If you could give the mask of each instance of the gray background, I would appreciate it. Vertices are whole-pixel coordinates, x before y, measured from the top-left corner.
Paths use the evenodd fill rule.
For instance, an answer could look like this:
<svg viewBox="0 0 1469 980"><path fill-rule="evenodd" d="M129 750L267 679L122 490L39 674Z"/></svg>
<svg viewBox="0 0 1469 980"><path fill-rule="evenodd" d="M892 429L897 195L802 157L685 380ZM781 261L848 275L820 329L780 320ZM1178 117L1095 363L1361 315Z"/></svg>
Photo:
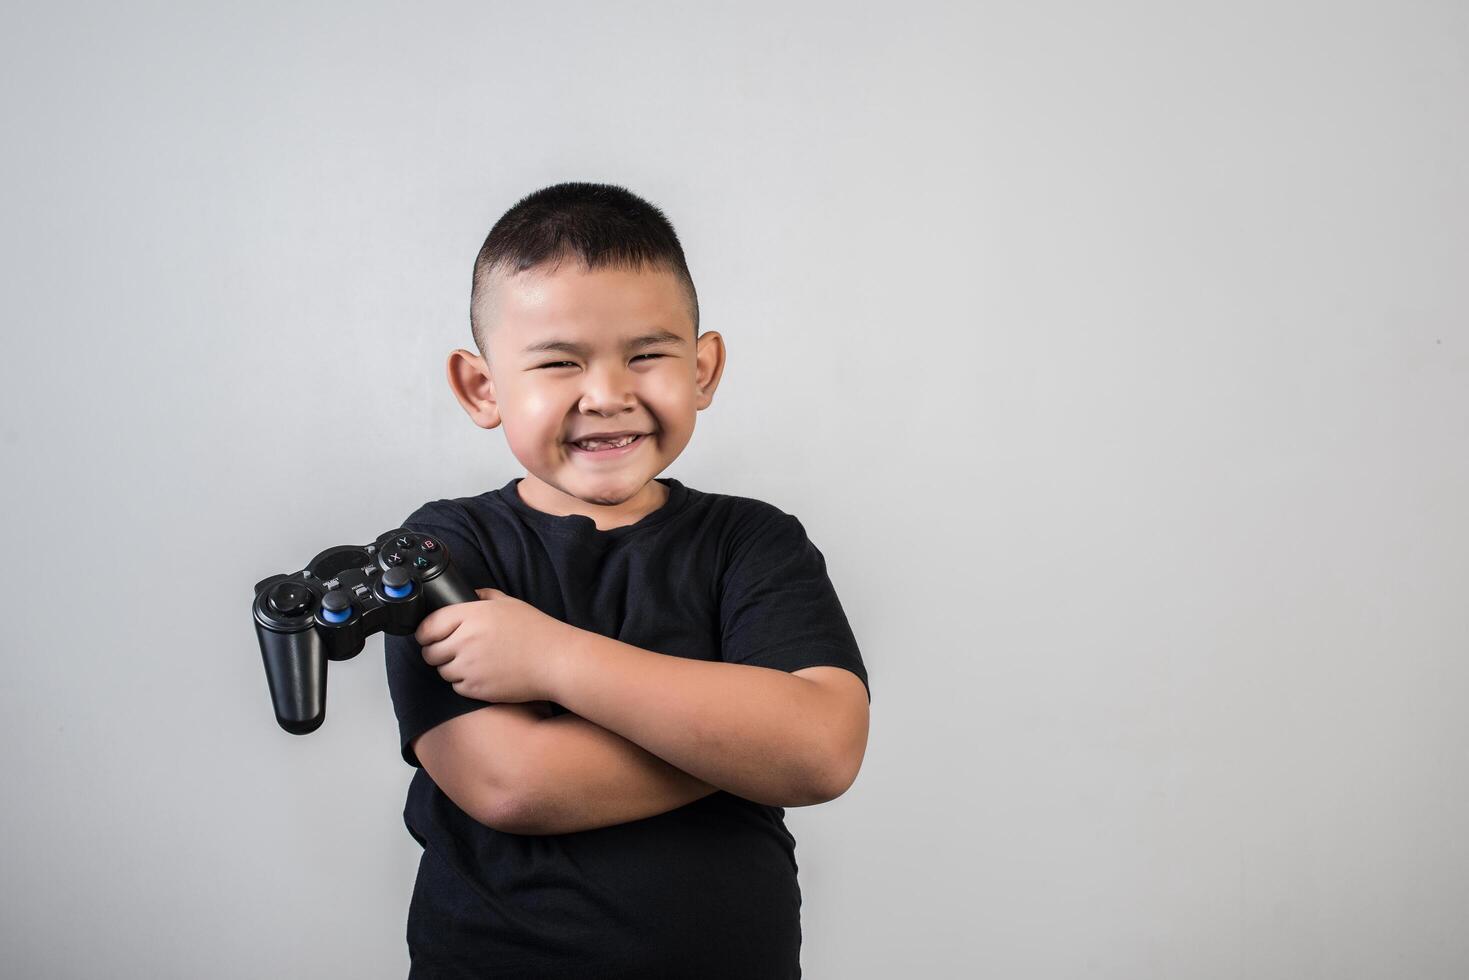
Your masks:
<svg viewBox="0 0 1469 980"><path fill-rule="evenodd" d="M867 657L875 690L870 748L858 784L837 802L788 813L802 867L808 977L1236 978L1457 977L1469 971L1466 596L1469 591L1469 358L1466 203L1469 18L1459 3L1161 4L579 4L39 5L7 11L0 61L5 151L0 158L6 536L0 918L4 973L29 977L401 977L416 847L400 822L406 784L376 638L358 660L332 667L329 723L305 740L276 729L247 612L253 582L331 544L366 540L428 499L477 493L520 474L500 435L471 425L443 382L447 350L468 344L469 266L493 219L525 192L568 178L620 182L665 208L683 237L708 326L728 339L729 370L689 449L666 473L696 488L763 498L801 517L824 554Z"/></svg>

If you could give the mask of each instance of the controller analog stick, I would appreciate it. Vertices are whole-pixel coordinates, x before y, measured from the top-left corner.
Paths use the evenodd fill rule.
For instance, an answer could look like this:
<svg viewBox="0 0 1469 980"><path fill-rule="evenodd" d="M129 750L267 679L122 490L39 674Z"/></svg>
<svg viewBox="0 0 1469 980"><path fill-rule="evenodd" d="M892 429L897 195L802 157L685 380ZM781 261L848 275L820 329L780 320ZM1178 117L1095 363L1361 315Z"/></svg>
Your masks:
<svg viewBox="0 0 1469 980"><path fill-rule="evenodd" d="M310 591L301 586L289 583L282 583L274 588L271 592L268 600L271 610L284 617L293 617L299 615L306 610L310 597Z"/></svg>
<svg viewBox="0 0 1469 980"><path fill-rule="evenodd" d="M351 597L349 591L342 589L336 589L326 594L323 598L321 604L321 615L324 620L331 623L342 623L351 618Z"/></svg>
<svg viewBox="0 0 1469 980"><path fill-rule="evenodd" d="M387 570L382 576L383 590L388 596L395 598L403 598L409 596L413 590L413 581L411 575L403 568L396 567Z"/></svg>

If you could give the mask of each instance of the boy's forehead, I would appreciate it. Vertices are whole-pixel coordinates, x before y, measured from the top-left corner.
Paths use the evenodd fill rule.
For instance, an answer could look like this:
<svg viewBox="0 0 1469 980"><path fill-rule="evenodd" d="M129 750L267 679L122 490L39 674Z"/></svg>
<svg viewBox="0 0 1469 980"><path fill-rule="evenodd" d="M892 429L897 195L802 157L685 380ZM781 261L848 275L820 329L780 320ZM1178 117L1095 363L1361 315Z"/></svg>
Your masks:
<svg viewBox="0 0 1469 980"><path fill-rule="evenodd" d="M491 312L502 338L516 344L538 339L545 333L600 335L612 330L644 332L644 328L664 328L681 334L693 335L685 288L676 273L662 267L588 269L580 261L563 261L555 268L537 267L509 276L497 275L491 289Z"/></svg>

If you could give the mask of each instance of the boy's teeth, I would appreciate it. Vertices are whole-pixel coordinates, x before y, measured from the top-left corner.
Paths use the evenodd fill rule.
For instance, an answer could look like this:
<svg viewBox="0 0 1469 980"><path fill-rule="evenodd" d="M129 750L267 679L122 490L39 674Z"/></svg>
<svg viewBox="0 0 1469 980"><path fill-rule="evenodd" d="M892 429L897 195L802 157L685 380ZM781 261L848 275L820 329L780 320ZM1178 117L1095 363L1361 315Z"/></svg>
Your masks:
<svg viewBox="0 0 1469 980"><path fill-rule="evenodd" d="M585 449L618 448L628 444L636 438L636 436L627 436L617 440L584 440L575 444Z"/></svg>

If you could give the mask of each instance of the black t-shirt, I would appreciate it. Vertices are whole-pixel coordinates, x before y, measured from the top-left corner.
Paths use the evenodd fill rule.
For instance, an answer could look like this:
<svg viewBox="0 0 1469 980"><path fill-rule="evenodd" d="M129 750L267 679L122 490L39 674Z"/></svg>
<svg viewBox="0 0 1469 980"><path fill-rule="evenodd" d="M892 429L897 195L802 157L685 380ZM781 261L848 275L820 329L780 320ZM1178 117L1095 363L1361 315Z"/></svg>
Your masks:
<svg viewBox="0 0 1469 980"><path fill-rule="evenodd" d="M559 835L518 835L498 831L469 818L419 767L410 785L403 819L424 850L409 910L407 936L415 977L799 978L800 904L794 839L784 824L784 808L755 803L722 791L661 815L604 828ZM865 665L820 554L796 518L759 500L692 490L674 479L658 479L669 491L665 505L633 524L601 532L589 517L550 515L521 500L516 480L479 496L430 502L411 514L403 526L440 537L471 588L495 587L569 624L660 653L703 660L745 663L792 671L821 664L847 668L867 683ZM408 743L442 721L486 705L456 693L423 658L413 636L385 636L386 666L405 761L420 766Z"/></svg>

